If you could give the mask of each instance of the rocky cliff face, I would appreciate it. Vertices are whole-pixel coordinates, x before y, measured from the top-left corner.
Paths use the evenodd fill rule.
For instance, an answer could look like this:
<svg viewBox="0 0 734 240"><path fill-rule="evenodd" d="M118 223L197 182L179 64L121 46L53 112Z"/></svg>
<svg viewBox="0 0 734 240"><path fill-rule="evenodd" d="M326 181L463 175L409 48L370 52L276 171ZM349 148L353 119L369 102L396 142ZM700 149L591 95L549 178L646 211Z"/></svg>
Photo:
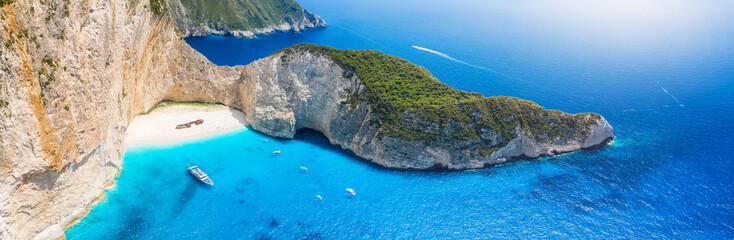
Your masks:
<svg viewBox="0 0 734 240"><path fill-rule="evenodd" d="M296 2L292 0L229 0L225 1L219 0L207 0L203 1L191 0L167 0L168 11L173 17L177 29L183 37L194 36L204 36L209 34L226 35L251 38L258 34L268 34L278 31L290 31L299 32L309 28L320 28L328 25L318 16L304 9Z"/></svg>
<svg viewBox="0 0 734 240"><path fill-rule="evenodd" d="M248 121L254 129L272 136L292 138L298 129L307 128L322 132L334 144L350 151L363 158L385 167L405 169L426 169L435 167L453 169L480 168L509 161L518 158L532 158L557 155L603 144L614 136L612 128L603 117L588 120L592 121L586 131L550 141L538 141L522 130L515 130L516 137L506 145L486 156L476 154L476 149L485 143L473 139L439 142L415 141L377 134L382 130L380 125L374 123L379 117L367 102L362 102L353 107L346 102L350 89L357 92L363 92L366 87L356 75L346 78L343 70L327 56L306 51L291 54L286 57L281 53L257 61L247 66L244 78L249 79L252 86L245 88L242 97ZM489 130L484 130L489 136L498 134ZM586 119L594 115L584 115Z"/></svg>
<svg viewBox="0 0 734 240"><path fill-rule="evenodd" d="M164 99L187 101L219 102L232 106L240 105L239 90L228 88L241 81L241 68L217 67L187 45L175 32L169 17L152 14L147 1L40 1L23 0L3 6L0 12L0 60L0 97L3 103L0 107L0 239L44 239L60 237L67 223L83 215L88 205L95 200L121 169L125 129L132 118Z"/></svg>
<svg viewBox="0 0 734 240"><path fill-rule="evenodd" d="M84 215L88 207L121 170L125 130L132 118L163 100L221 103L244 110L254 129L273 136L292 137L297 129L309 128L321 131L335 144L371 161L387 167L425 169L436 165L454 169L472 168L505 161L518 156L535 157L576 150L602 143L612 136L612 129L603 118L596 120L588 133L562 141L541 143L521 132L510 143L488 156L478 157L455 145L409 141L393 137L377 137L381 128L369 123L377 117L369 104L363 102L353 106L344 102L352 91L365 91L365 84L355 75L350 76L327 56L306 51L292 53L287 58L281 53L257 61L247 66L227 67L215 66L185 43L168 14L158 15L150 11L149 1L113 2L98 0L74 1L41 1L21 0L1 7L0 13L0 60L0 196L0 239L50 239L61 237L67 224Z"/></svg>

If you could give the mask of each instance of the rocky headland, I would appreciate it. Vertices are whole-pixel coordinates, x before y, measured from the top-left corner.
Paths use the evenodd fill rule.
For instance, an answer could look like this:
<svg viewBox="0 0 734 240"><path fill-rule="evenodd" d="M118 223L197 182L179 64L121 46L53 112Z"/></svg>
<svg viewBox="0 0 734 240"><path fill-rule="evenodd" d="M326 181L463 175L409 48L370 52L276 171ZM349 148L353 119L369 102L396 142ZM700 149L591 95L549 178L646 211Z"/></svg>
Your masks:
<svg viewBox="0 0 734 240"><path fill-rule="evenodd" d="M112 182L121 169L125 143L125 131L131 120L163 100L193 102L219 103L242 110L254 129L273 136L289 138L299 129L310 128L324 133L332 143L370 161L391 168L414 169L442 168L457 169L477 168L525 157L551 156L603 144L613 137L612 128L603 117L594 113L571 114L545 109L531 102L509 97L491 97L455 90L439 82L425 69L401 59L373 51L340 50L301 43L245 66L228 67L214 65L183 41L184 34L177 30L177 17L151 5L155 1L16 1L2 0L0 12L0 151L0 239L51 239L62 237L65 226L86 213L88 207Z"/></svg>
<svg viewBox="0 0 734 240"><path fill-rule="evenodd" d="M290 31L299 32L309 28L319 28L328 26L320 17L302 8L299 3L292 0L240 0L222 1L200 0L167 0L167 12L171 14L177 30L182 37L197 36L204 36L210 34L225 35L250 38L260 34L267 34L279 31Z"/></svg>
<svg viewBox="0 0 734 240"><path fill-rule="evenodd" d="M292 138L298 129L307 128L320 131L334 144L372 162L389 168L410 169L427 169L431 168L460 169L479 168L520 158L532 158L556 155L604 144L613 137L612 128L603 117L595 113L570 114L555 110L546 110L532 102L511 97L485 97L479 94L456 90L440 82L425 69L402 59L375 51L341 50L309 44L299 44L247 65L244 72L245 86L242 90L242 108L247 114L247 120L254 129L272 136Z"/></svg>

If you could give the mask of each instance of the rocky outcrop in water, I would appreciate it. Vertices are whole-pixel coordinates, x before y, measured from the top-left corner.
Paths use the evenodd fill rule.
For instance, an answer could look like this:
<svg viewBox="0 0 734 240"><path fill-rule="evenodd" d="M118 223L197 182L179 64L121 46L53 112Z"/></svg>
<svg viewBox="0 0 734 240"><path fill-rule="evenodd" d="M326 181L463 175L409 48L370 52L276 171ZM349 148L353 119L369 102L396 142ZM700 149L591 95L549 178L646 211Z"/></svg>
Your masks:
<svg viewBox="0 0 734 240"><path fill-rule="evenodd" d="M251 38L259 34L268 34L278 31L290 31L299 32L309 28L320 28L328 26L320 17L304 9L296 2L292 0L230 0L226 1L218 0L197 1L193 0L167 0L168 12L172 15L177 29L183 37L196 36L204 36L209 34L226 35Z"/></svg>
<svg viewBox="0 0 734 240"><path fill-rule="evenodd" d="M244 88L243 97L243 109L247 114L247 119L254 129L272 136L292 138L296 130L304 128L312 129L322 132L333 144L350 151L363 158L385 167L405 169L427 169L435 167L453 169L479 168L520 158L532 158L557 155L603 144L613 137L613 129L604 118L595 114L582 115L583 121L590 120L589 126L579 134L575 132L566 136L560 136L550 141L539 141L518 127L515 131L516 137L500 148L485 156L476 153L473 147L486 143L472 139L434 142L415 141L397 137L380 135L381 127L374 123L379 117L365 101L353 106L345 102L352 91L363 92L366 87L356 75L347 78L343 70L326 55L306 51L290 54L287 59L280 53L257 61L247 66L244 76L252 86ZM498 133L484 129L488 137Z"/></svg>
<svg viewBox="0 0 734 240"><path fill-rule="evenodd" d="M244 110L254 129L273 136L292 137L297 129L312 128L325 134L332 143L378 164L389 167L422 169L437 166L455 169L473 168L509 160L518 156L536 157L572 151L602 143L612 136L611 127L603 118L594 121L589 133L560 142L540 143L521 132L509 144L488 156L476 158L453 145L431 144L390 137L377 138L380 128L370 123L376 116L368 103L360 103L353 107L345 102L351 91L364 91L365 87L359 77L345 75L344 70L327 56L306 51L293 53L285 59L281 53L257 61L247 66L228 67L216 66L186 44L176 30L170 14L155 14L150 10L149 1L40 1L21 0L4 6L0 11L0 125L0 239L54 239L62 236L66 225L85 214L89 205L110 185L121 169L124 150L124 132L131 119L163 100L220 103Z"/></svg>

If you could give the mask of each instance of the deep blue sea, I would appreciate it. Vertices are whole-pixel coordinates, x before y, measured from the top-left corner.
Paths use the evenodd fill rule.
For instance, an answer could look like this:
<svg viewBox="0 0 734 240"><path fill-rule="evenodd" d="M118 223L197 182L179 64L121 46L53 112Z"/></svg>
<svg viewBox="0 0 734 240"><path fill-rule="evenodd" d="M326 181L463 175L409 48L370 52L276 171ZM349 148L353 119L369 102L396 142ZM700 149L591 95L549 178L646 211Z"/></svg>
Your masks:
<svg viewBox="0 0 734 240"><path fill-rule="evenodd" d="M482 93L487 96L509 95L534 101L545 107L570 112L598 112L614 126L616 140L606 148L556 157L510 163L485 169L459 172L410 172L381 169L330 145L319 132L301 130L294 140L273 139L248 129L198 141L168 145L129 145L116 186L86 217L66 232L69 239L489 239L493 238L594 239L734 239L734 17L734 2L721 0L447 0L299 0L305 8L321 16L330 27L297 33L279 33L251 39L211 36L185 40L217 65L243 65L296 43L307 42L347 49L373 49L404 58L429 69L439 80L458 89ZM216 182L212 188L199 183L186 173L186 162L199 165ZM351 197L344 188L353 188L357 194ZM279 155L271 154L276 148L284 152Z"/></svg>

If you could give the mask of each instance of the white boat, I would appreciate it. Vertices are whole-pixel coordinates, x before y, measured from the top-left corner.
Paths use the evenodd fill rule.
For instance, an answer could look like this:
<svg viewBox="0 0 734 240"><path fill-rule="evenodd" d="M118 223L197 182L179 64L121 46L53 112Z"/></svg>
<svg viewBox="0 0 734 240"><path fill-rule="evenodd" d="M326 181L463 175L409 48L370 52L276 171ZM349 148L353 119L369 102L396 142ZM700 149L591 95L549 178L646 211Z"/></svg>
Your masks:
<svg viewBox="0 0 734 240"><path fill-rule="evenodd" d="M356 193L353 189L349 188L346 188L346 191L350 193L352 195L356 195Z"/></svg>
<svg viewBox="0 0 734 240"><path fill-rule="evenodd" d="M191 174L196 177L201 181L209 185L213 185L213 181L208 177L208 175L197 166L189 166L187 162L188 169Z"/></svg>

